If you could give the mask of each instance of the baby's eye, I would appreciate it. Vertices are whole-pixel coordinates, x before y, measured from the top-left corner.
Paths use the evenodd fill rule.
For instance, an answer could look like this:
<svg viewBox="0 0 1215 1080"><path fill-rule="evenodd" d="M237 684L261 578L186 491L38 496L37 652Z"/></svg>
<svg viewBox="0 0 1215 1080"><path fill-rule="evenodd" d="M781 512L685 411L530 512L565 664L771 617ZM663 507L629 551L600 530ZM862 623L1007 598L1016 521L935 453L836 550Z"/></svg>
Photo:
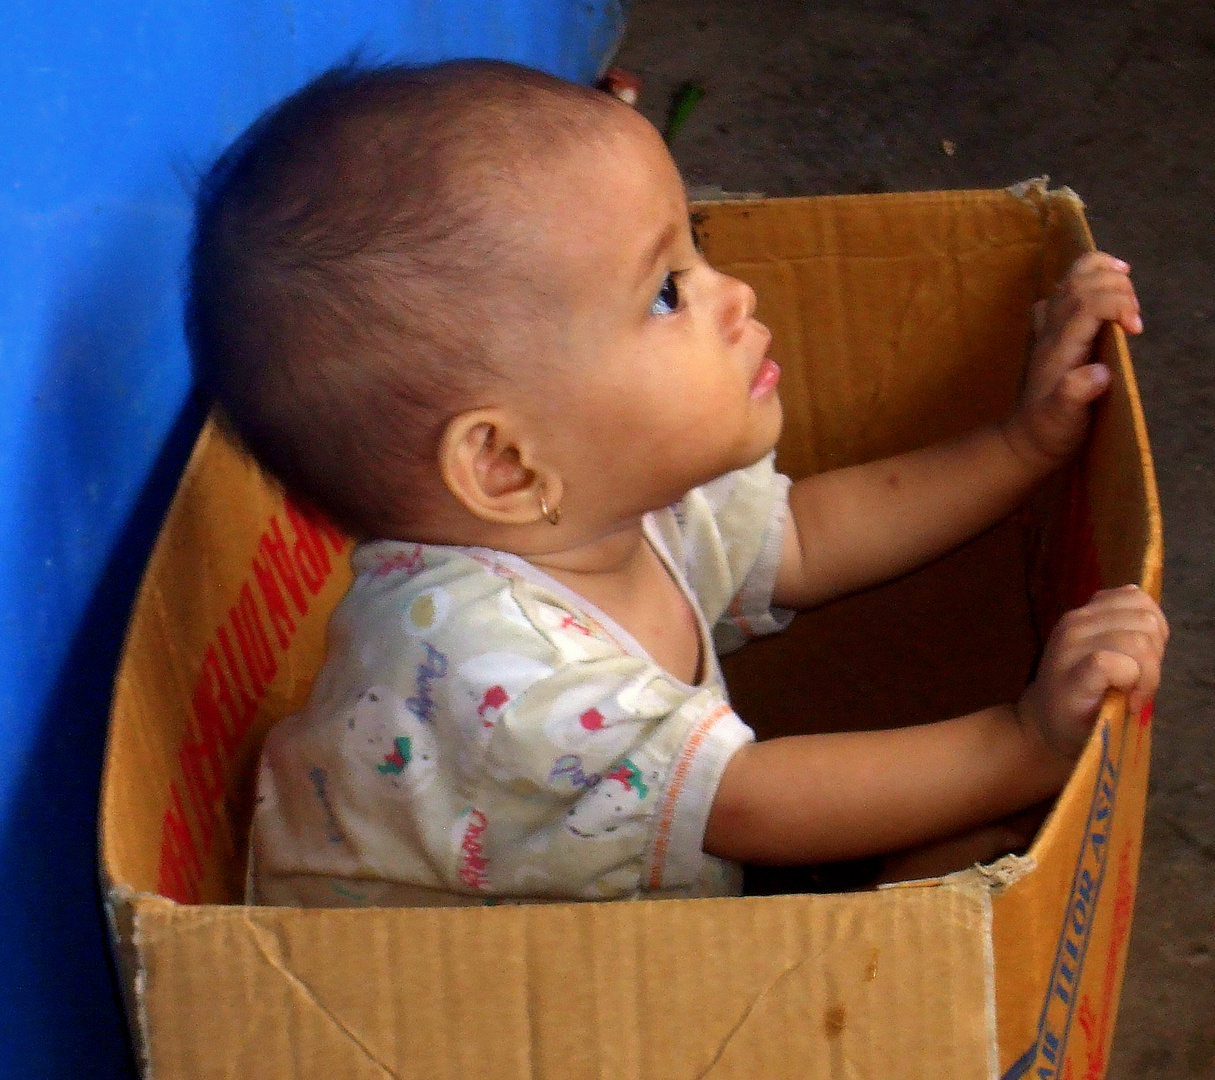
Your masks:
<svg viewBox="0 0 1215 1080"><path fill-rule="evenodd" d="M663 283L651 306L651 315L665 315L673 313L679 306L679 294L675 273L668 273L664 279Z"/></svg>

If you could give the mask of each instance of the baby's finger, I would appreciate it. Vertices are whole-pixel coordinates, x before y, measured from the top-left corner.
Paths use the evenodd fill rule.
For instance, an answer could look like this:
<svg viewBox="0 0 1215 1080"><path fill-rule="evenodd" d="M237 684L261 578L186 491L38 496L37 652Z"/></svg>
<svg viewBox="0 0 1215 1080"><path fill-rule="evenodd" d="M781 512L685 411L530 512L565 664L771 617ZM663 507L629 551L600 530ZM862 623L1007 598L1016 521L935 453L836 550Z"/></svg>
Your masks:
<svg viewBox="0 0 1215 1080"><path fill-rule="evenodd" d="M1129 334L1142 333L1143 325L1139 300L1128 277L1118 274L1103 274L1094 278L1092 288L1085 296L1085 302L1095 307L1106 320L1118 322Z"/></svg>
<svg viewBox="0 0 1215 1080"><path fill-rule="evenodd" d="M1143 327L1135 294L1117 288L1102 288L1076 298L1075 307L1060 327L1058 334L1058 352L1075 363L1083 359L1104 322L1116 322L1128 332L1134 334L1140 333Z"/></svg>
<svg viewBox="0 0 1215 1080"><path fill-rule="evenodd" d="M1146 702L1155 696L1160 684L1162 659L1167 636L1167 625L1153 602L1147 599L1149 606L1140 604L1129 609L1113 606L1129 599L1122 590L1104 594L1103 598L1106 611L1093 613L1089 621L1078 620L1082 630L1098 630L1081 640L1079 634L1068 643L1070 648L1087 654L1082 663L1092 657L1100 657L1097 668L1112 676L1116 670L1129 669L1128 661L1133 662L1137 677L1132 685L1111 677L1110 684L1128 693L1128 707L1138 712ZM1116 657L1126 658L1117 662Z"/></svg>
<svg viewBox="0 0 1215 1080"><path fill-rule="evenodd" d="M1117 592L1124 593L1133 598L1132 603L1141 610L1147 613L1152 623L1162 652L1169 639L1171 632L1167 619L1156 601L1136 585L1132 584L1120 588Z"/></svg>
<svg viewBox="0 0 1215 1080"><path fill-rule="evenodd" d="M1073 263L1065 276L1064 281L1077 279L1097 273L1110 270L1118 272L1124 275L1129 275L1131 268L1127 262L1107 253L1099 251L1092 251L1080 256Z"/></svg>
<svg viewBox="0 0 1215 1080"><path fill-rule="evenodd" d="M1105 651L1122 652L1136 660L1145 673L1144 689L1150 696L1158 686L1161 661L1168 638L1167 623L1152 598L1132 587L1100 592L1088 604L1065 615L1052 636L1058 654L1068 668L1088 654Z"/></svg>
<svg viewBox="0 0 1215 1080"><path fill-rule="evenodd" d="M1139 629L1153 633L1161 648L1167 643L1170 633L1167 621L1158 604L1149 594L1133 583L1097 592L1086 605L1076 611L1077 615L1088 617L1096 630L1112 623L1130 629Z"/></svg>
<svg viewBox="0 0 1215 1080"><path fill-rule="evenodd" d="M1086 406L1100 396L1107 388L1111 379L1109 368L1103 364L1095 363L1073 369L1060 380L1051 396L1058 404L1052 407L1062 410L1073 410Z"/></svg>
<svg viewBox="0 0 1215 1080"><path fill-rule="evenodd" d="M1096 644L1099 651L1118 652L1131 658L1139 667L1140 675L1136 688L1151 696L1159 687L1163 648L1158 636L1149 630L1133 629L1120 629L1098 637Z"/></svg>
<svg viewBox="0 0 1215 1080"><path fill-rule="evenodd" d="M1134 657L1118 650L1097 650L1086 655L1073 669L1073 701L1077 711L1087 714L1091 713L1099 707L1107 690L1116 689L1129 694L1139 688L1143 673L1139 663Z"/></svg>
<svg viewBox="0 0 1215 1080"><path fill-rule="evenodd" d="M1084 306L1098 301L1105 309L1105 318L1120 322L1128 332L1137 333L1142 329L1141 311L1137 295L1129 275L1125 272L1110 266L1097 266L1080 277L1066 279L1063 285L1064 295Z"/></svg>

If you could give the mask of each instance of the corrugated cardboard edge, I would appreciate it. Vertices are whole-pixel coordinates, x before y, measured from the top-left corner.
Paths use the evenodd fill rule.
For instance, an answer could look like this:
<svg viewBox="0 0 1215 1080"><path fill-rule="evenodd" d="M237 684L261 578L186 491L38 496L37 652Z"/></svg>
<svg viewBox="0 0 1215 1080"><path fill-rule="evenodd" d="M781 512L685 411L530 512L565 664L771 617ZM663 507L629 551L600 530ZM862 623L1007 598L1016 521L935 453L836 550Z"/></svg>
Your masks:
<svg viewBox="0 0 1215 1080"><path fill-rule="evenodd" d="M990 883L985 881L986 887L982 890L986 923L984 938L984 967L986 1002L986 1016L988 1031L988 1064L989 1076L994 1080L999 1076L999 1036L997 1014L995 957L994 953L992 891Z"/></svg>
<svg viewBox="0 0 1215 1080"><path fill-rule="evenodd" d="M108 883L102 872L103 905L110 934L113 955L115 959L128 1027L140 1076L147 1080L152 1076L147 1035L147 1018L144 993L146 980L139 961L140 947L134 903L136 895L132 890Z"/></svg>
<svg viewBox="0 0 1215 1080"><path fill-rule="evenodd" d="M885 883L878 887L882 891L912 888L928 888L936 886L952 886L971 890L982 896L985 916L984 951L985 1001L988 1033L988 1076L995 1080L1000 1076L998 1017L997 1012L995 955L993 932L993 912L992 897L1030 874L1037 866L1032 856L1009 854L989 864L976 864L969 868L942 877Z"/></svg>

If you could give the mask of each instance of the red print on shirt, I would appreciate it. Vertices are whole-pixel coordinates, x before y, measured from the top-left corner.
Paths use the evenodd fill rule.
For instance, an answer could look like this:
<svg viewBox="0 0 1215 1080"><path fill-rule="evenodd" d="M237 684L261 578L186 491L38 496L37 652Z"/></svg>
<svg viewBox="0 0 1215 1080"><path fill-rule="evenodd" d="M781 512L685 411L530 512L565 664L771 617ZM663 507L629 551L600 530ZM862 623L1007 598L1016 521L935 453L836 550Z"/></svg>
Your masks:
<svg viewBox="0 0 1215 1080"><path fill-rule="evenodd" d="M482 701L477 711L479 716L484 716L485 712L491 709L499 709L509 701L509 697L503 686L495 685L488 689L483 696Z"/></svg>

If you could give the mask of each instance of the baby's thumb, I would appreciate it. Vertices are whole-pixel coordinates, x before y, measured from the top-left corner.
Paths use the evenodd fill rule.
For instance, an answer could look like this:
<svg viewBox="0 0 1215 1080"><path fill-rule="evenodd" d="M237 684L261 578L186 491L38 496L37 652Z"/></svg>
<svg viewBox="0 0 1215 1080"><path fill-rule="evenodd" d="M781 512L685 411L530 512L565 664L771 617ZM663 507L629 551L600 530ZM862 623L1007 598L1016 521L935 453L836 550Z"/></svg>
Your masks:
<svg viewBox="0 0 1215 1080"><path fill-rule="evenodd" d="M1039 403L1047 422L1070 427L1076 422L1077 414L1086 410L1089 404L1104 393L1110 383L1110 371L1104 364L1089 364L1074 369L1061 376L1052 391L1043 398Z"/></svg>
<svg viewBox="0 0 1215 1080"><path fill-rule="evenodd" d="M1074 369L1061 378L1052 397L1057 395L1072 407L1089 404L1103 393L1109 386L1112 374L1106 365L1099 363L1092 363Z"/></svg>
<svg viewBox="0 0 1215 1080"><path fill-rule="evenodd" d="M1032 422L1042 446L1054 454L1070 454L1082 437L1087 425L1089 404L1105 391L1110 381L1109 370L1104 365L1094 364L1074 369L1060 378L1052 390L1031 407Z"/></svg>

